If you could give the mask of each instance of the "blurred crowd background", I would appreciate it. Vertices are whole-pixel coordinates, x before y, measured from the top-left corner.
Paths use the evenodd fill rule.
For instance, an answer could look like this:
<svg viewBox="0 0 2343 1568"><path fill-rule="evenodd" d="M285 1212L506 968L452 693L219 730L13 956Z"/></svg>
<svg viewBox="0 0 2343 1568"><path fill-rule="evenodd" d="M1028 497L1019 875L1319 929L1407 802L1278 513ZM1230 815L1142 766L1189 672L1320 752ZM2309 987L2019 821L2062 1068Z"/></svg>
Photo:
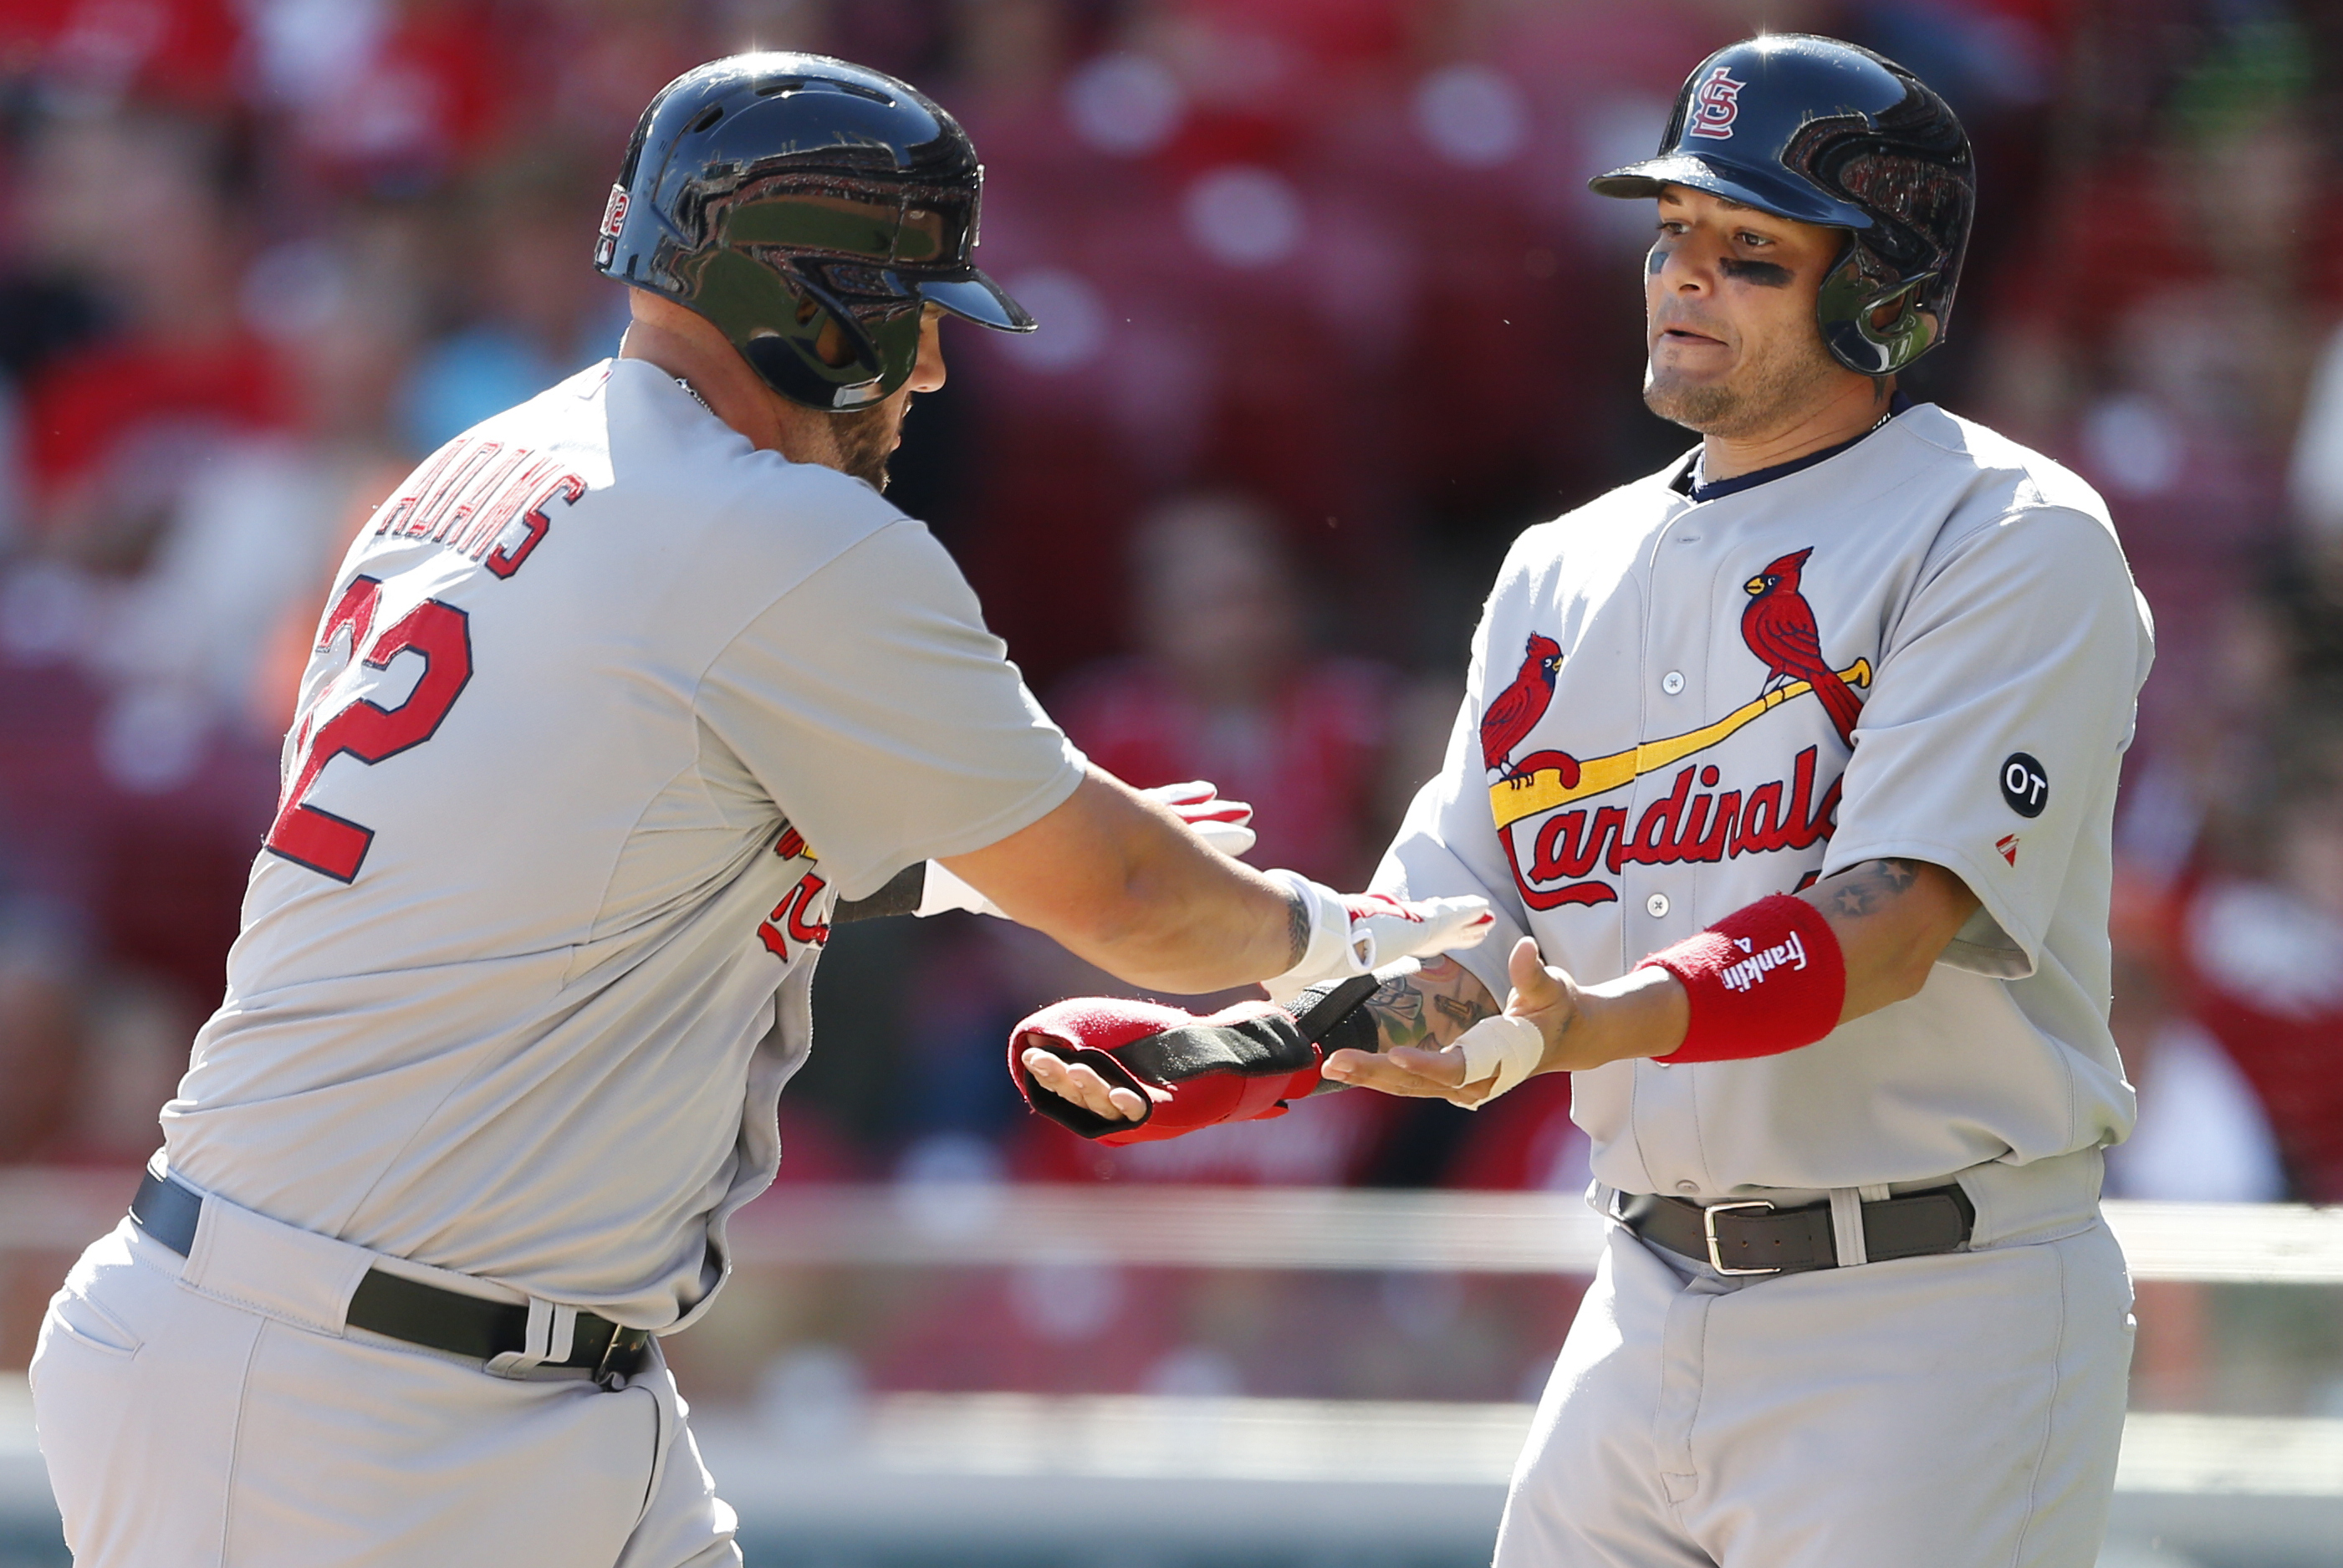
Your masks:
<svg viewBox="0 0 2343 1568"><path fill-rule="evenodd" d="M2343 7L2278 0L4 0L0 25L0 1161L130 1165L146 1156L194 1028L216 1000L246 869L275 799L277 749L333 563L374 503L447 437L614 351L625 305L588 263L601 202L641 105L689 65L750 45L832 52L910 78L964 121L989 166L980 258L1044 323L1030 338L948 329L950 383L913 412L893 494L955 551L1034 686L1092 757L1140 786L1204 777L1258 807L1256 861L1359 885L1453 718L1473 615L1512 534L1668 460L1690 440L1641 408L1638 268L1651 215L1585 193L1588 175L1650 152L1691 64L1758 25L1852 37L1912 66L1956 104L1976 142L1984 199L1949 342L1906 386L2073 465L2108 497L2160 636L2122 798L2116 1024L2146 1107L2139 1138L2115 1155L2117 1191L2179 1199L2343 1201ZM821 970L820 1045L785 1106L786 1180L1218 1181L1564 1189L1585 1180L1564 1083L1544 1079L1480 1117L1353 1093L1319 1097L1283 1121L1114 1153L1027 1119L1000 1066L1007 1023L1041 1000L1108 984L1041 940L972 916L842 928ZM1015 1319L1043 1373L1050 1344L1121 1322L1104 1386L1256 1386L1227 1354L1182 1357L1162 1296L1123 1282L1023 1287L928 1315L864 1355L910 1382L997 1377ZM1453 1322L1455 1301L1384 1301L1393 1322ZM1560 1334L1559 1305L1523 1283L1514 1307ZM1517 1372L1496 1356L1482 1380L1503 1398Z"/></svg>

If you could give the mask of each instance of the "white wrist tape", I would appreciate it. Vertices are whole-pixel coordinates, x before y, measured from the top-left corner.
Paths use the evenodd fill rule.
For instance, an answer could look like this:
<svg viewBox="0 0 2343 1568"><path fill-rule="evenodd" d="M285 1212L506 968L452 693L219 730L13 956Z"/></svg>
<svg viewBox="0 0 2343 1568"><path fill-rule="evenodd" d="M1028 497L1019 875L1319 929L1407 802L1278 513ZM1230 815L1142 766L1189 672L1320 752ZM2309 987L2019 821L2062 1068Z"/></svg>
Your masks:
<svg viewBox="0 0 2343 1568"><path fill-rule="evenodd" d="M1314 985L1365 973L1372 967L1373 943L1369 939L1364 953L1353 947L1351 918L1335 891L1288 869L1277 869L1264 874L1299 901L1309 916L1309 933L1303 954L1289 970L1262 981L1272 1001L1282 1004Z"/></svg>
<svg viewBox="0 0 2343 1568"><path fill-rule="evenodd" d="M1477 895L1406 900L1377 891L1347 897L1284 869L1264 873L1281 885L1309 916L1309 935L1303 954L1292 968L1262 982L1274 1000L1282 1003L1313 985L1363 974L1403 958L1441 953L1484 940L1494 920L1487 900Z"/></svg>
<svg viewBox="0 0 2343 1568"><path fill-rule="evenodd" d="M1518 1016L1502 1014L1482 1020L1459 1036L1455 1043L1464 1057L1466 1084L1477 1083L1494 1076L1490 1091L1473 1108L1486 1104L1525 1080L1543 1061L1544 1051L1544 1035L1534 1021Z"/></svg>

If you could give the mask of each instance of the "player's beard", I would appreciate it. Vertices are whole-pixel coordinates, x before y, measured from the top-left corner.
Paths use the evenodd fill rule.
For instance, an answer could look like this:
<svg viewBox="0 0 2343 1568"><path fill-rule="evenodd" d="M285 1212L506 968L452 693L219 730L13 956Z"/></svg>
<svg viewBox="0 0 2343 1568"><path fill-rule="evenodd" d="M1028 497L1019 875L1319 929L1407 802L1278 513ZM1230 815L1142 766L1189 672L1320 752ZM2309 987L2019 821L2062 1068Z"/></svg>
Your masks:
<svg viewBox="0 0 2343 1568"><path fill-rule="evenodd" d="M1724 377L1701 383L1682 379L1649 362L1643 395L1647 407L1660 417L1704 435L1735 439L1759 435L1787 415L1810 405L1836 377L1838 368L1817 335L1806 333L1767 351L1750 355Z"/></svg>
<svg viewBox="0 0 2343 1568"><path fill-rule="evenodd" d="M910 399L890 397L869 407L834 416L831 428L841 470L884 492L889 483L888 463L898 442Z"/></svg>

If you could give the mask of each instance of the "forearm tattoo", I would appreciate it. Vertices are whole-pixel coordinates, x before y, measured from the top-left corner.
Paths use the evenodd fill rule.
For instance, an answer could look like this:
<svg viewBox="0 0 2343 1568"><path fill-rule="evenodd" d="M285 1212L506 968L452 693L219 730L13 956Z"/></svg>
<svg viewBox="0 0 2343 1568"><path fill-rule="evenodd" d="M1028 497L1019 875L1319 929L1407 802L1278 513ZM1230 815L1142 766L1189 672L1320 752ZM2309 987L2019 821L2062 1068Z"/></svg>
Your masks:
<svg viewBox="0 0 2343 1568"><path fill-rule="evenodd" d="M1310 945L1312 920L1311 906L1301 892L1288 890L1285 894L1287 901L1289 952L1287 961L1288 970L1299 964L1307 953Z"/></svg>
<svg viewBox="0 0 2343 1568"><path fill-rule="evenodd" d="M1847 919L1861 919L1882 911L1910 890L1919 879L1919 862L1901 859L1883 859L1865 861L1828 879L1823 886L1828 895L1824 912Z"/></svg>
<svg viewBox="0 0 2343 1568"><path fill-rule="evenodd" d="M1415 973L1385 982L1365 1003L1363 1010L1374 1020L1380 1052L1403 1045L1433 1050L1445 1047L1473 1024L1500 1011L1499 1006L1480 980L1453 959L1445 955L1424 960Z"/></svg>

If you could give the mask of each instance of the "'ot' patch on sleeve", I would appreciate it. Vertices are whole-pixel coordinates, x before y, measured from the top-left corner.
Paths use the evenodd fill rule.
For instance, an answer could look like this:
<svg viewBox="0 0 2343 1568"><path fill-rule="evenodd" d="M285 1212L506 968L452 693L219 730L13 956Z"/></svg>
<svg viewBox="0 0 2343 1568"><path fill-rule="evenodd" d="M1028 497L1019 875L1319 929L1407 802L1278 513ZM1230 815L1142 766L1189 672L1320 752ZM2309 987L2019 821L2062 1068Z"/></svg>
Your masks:
<svg viewBox="0 0 2343 1568"><path fill-rule="evenodd" d="M2022 751L2010 754L2002 766L1999 780L2002 794L2010 809L2024 818L2032 819L2039 817L2046 806L2049 785L2045 768L2035 757Z"/></svg>

